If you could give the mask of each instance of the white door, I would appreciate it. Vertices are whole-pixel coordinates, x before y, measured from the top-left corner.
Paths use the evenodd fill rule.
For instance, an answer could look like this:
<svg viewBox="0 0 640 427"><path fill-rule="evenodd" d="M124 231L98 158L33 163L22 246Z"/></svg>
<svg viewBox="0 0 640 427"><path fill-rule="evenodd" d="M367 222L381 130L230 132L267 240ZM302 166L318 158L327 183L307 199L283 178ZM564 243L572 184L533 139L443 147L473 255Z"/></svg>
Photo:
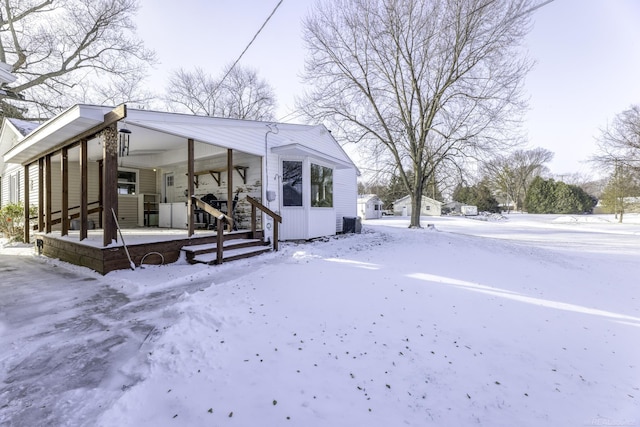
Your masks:
<svg viewBox="0 0 640 427"><path fill-rule="evenodd" d="M174 173L172 172L170 173L165 173L163 180L163 194L164 192L163 202L167 203L171 203L175 201L174 187Z"/></svg>

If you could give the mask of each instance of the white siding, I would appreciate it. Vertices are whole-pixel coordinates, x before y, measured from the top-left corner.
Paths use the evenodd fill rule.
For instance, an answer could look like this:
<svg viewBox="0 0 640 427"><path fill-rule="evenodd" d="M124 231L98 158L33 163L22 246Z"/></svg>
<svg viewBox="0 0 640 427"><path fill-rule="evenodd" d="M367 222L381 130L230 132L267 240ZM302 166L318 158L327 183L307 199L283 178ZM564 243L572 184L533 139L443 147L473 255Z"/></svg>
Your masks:
<svg viewBox="0 0 640 427"><path fill-rule="evenodd" d="M315 238L323 236L334 235L336 232L333 221L336 215L335 213L335 209L329 208L315 208L311 207L309 214L309 229L307 237L309 239Z"/></svg>
<svg viewBox="0 0 640 427"><path fill-rule="evenodd" d="M289 207L280 205L281 214L283 223L282 223L280 240L286 240L309 239L309 228L310 184L310 161L302 157L283 156L279 158L278 167L278 176L282 178L282 161L298 161L302 162L302 206L293 206ZM281 180L278 180L278 186L277 191L279 198L278 202L282 204L282 187Z"/></svg>
<svg viewBox="0 0 640 427"><path fill-rule="evenodd" d="M335 228L336 232L342 232L343 226L343 217L357 217L357 185L356 168L353 169L334 169L334 193L335 223Z"/></svg>
<svg viewBox="0 0 640 427"><path fill-rule="evenodd" d="M282 220L280 236L280 240L291 240L306 239L308 234L307 230L308 218L308 211L303 207L283 207L281 211Z"/></svg>

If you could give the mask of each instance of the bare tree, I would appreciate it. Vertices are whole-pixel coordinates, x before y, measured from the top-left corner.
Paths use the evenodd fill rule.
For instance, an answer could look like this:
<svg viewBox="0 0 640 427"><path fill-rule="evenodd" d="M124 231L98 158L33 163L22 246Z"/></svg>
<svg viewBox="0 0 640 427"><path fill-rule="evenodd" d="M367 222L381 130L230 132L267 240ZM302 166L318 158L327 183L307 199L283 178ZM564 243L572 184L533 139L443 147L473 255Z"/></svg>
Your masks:
<svg viewBox="0 0 640 427"><path fill-rule="evenodd" d="M220 78L214 78L198 67L192 72L181 69L172 74L167 92L167 102L171 110L186 111L190 113L233 118L259 120L273 120L276 105L274 92L270 85L264 80L259 78L257 71L236 65L233 69L228 66Z"/></svg>
<svg viewBox="0 0 640 427"><path fill-rule="evenodd" d="M535 177L542 175L547 169L545 165L553 159L554 154L548 150L540 147L530 150L517 150L507 155L500 155L484 163L484 167L485 175L496 189L506 198L507 207L513 201L515 210L522 210L529 186Z"/></svg>
<svg viewBox="0 0 640 427"><path fill-rule="evenodd" d="M622 223L624 212L637 205L636 196L640 195L638 183L640 179L640 105L632 105L626 110L618 114L611 123L601 130L598 140L598 152L589 160L601 171L607 171L610 177L601 195L601 200L606 209L612 211Z"/></svg>
<svg viewBox="0 0 640 427"><path fill-rule="evenodd" d="M396 168L413 201L410 227L420 227L420 207L424 186L447 162L452 170L467 156L477 156L515 141L518 113L524 105L521 99L523 79L531 64L520 52L519 46L529 27L529 19L532 9L530 0L336 0L318 3L304 23L304 38L309 50L304 80L314 88L300 101L300 107L313 120L330 122L337 133L348 141L361 143L373 152L384 153L391 169Z"/></svg>
<svg viewBox="0 0 640 427"><path fill-rule="evenodd" d="M612 122L606 128L602 129L598 141L598 153L592 157L591 161L599 168L605 167L614 173L616 168L622 165L631 171L640 172L640 105L632 105L631 107L617 115Z"/></svg>
<svg viewBox="0 0 640 427"><path fill-rule="evenodd" d="M128 93L120 94L120 100L130 100L138 96L137 88L130 85L146 73L147 67L155 61L154 53L144 48L143 42L135 38L135 26L132 19L138 8L138 0L1 0L0 5L0 61L9 65L13 74L19 78L16 82L2 88L13 97L0 99L1 114L37 120L46 119L74 102L99 102L114 98L116 88L128 87Z"/></svg>

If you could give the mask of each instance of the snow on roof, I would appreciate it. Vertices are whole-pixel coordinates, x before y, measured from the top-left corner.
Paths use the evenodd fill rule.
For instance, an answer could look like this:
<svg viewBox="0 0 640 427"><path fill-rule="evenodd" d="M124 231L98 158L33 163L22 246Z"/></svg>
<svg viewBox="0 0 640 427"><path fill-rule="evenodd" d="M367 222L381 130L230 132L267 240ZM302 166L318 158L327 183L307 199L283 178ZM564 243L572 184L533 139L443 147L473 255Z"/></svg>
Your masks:
<svg viewBox="0 0 640 427"><path fill-rule="evenodd" d="M377 195L373 194L365 194L361 195L358 195L357 203L365 203L373 199L377 199L380 200L380 199Z"/></svg>
<svg viewBox="0 0 640 427"><path fill-rule="evenodd" d="M423 203L426 202L434 203L443 205L441 204L443 203L439 201L423 195L422 200ZM400 204L406 202L410 200L410 195L407 195L395 201L394 200L394 204Z"/></svg>
<svg viewBox="0 0 640 427"><path fill-rule="evenodd" d="M353 162L327 128L322 125L309 125L269 122L213 117L135 109L126 109L126 117L119 122L134 133L138 149L170 150L189 139L199 142L236 150L255 155L264 155L268 147L271 152L286 155L310 155L323 160L340 168L357 168ZM114 107L79 104L68 109L40 126L21 121L15 123L28 132L18 145L5 154L5 161L16 163L23 163L31 161L39 155L82 133L103 123L105 115L111 112Z"/></svg>
<svg viewBox="0 0 640 427"><path fill-rule="evenodd" d="M26 136L38 127L41 123L37 123L23 120L14 118L8 118L7 120L20 132L22 136Z"/></svg>

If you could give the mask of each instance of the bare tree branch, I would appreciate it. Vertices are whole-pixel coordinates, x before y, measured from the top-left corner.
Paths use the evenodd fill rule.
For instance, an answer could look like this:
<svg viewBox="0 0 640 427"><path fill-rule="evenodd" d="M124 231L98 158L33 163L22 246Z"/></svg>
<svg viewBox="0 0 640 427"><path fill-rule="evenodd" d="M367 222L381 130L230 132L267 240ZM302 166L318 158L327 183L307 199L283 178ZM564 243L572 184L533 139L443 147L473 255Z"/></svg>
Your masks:
<svg viewBox="0 0 640 427"><path fill-rule="evenodd" d="M425 184L436 181L439 171L457 170L466 158L484 156L498 148L503 148L517 141L518 114L524 106L521 96L523 79L532 64L519 53L519 45L529 28L528 20L532 9L530 0L337 0L320 2L304 22L304 38L309 50L304 80L314 89L299 101L300 107L311 120L328 122L346 141L357 142L370 154L389 163L388 171L394 170L413 199L411 227L420 227L420 204Z"/></svg>
<svg viewBox="0 0 640 427"><path fill-rule="evenodd" d="M12 66L12 73L18 77L17 82L11 87L11 91L24 97L28 102L18 110L24 118L44 119L75 102L97 102L104 99L106 93L127 87L129 91L118 98L125 100L147 98L148 95L141 95L141 77L145 76L147 67L155 62L155 54L144 47L143 43L135 37L135 26L131 18L138 11L138 0L3 0L0 4L0 60ZM3 114L15 113L15 109L5 110L3 105Z"/></svg>
<svg viewBox="0 0 640 427"><path fill-rule="evenodd" d="M167 90L166 101L170 110L176 111L185 110L193 114L203 114L211 116L258 120L273 120L276 105L274 91L268 83L260 78L255 70L235 65L232 69L226 69L223 73L223 77L216 79L198 68L191 72L181 69L172 74Z"/></svg>

